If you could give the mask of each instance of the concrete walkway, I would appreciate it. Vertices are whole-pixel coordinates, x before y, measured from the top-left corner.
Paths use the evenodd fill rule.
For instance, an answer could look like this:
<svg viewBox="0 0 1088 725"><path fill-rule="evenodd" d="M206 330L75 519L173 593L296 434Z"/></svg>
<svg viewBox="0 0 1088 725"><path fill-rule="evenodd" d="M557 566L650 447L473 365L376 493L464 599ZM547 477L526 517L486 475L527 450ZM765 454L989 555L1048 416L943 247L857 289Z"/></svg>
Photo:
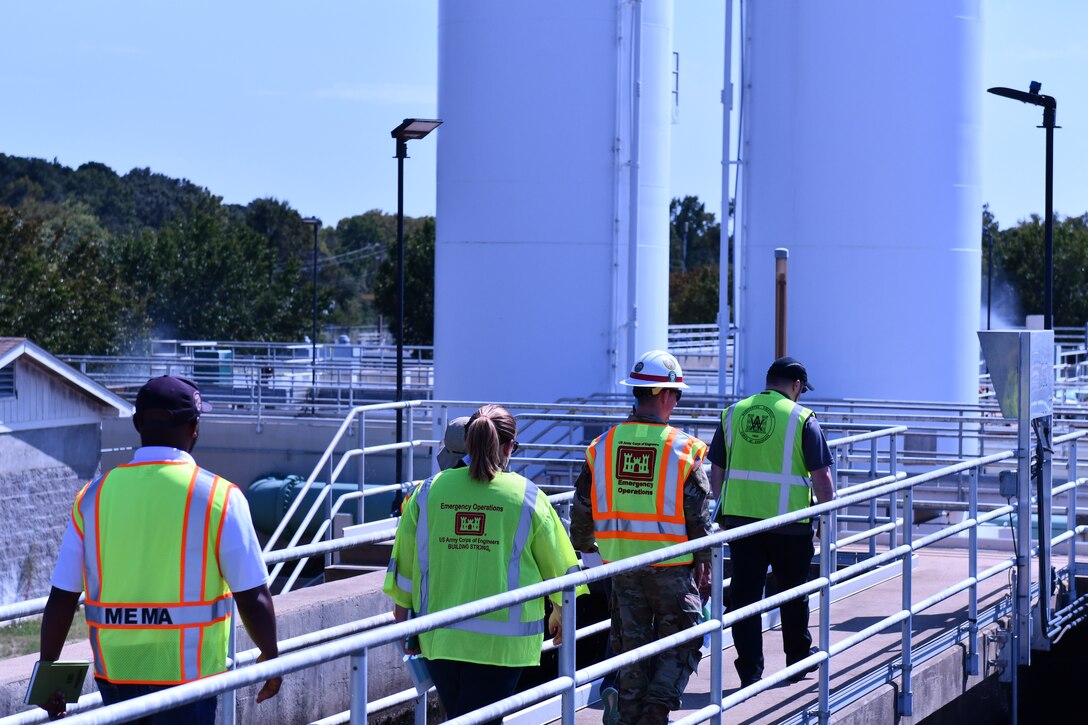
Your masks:
<svg viewBox="0 0 1088 725"><path fill-rule="evenodd" d="M799 683L774 686L727 710L722 719L730 723L777 723L808 708L814 717L818 696L818 673L812 673ZM883 618L902 609L902 578L896 577L833 604L831 611L831 642L842 641ZM899 654L901 637L899 624L840 654L831 661L832 692L876 668L887 667ZM958 550L925 550L919 554L913 574L913 601L918 602L943 590L967 576L967 554ZM968 593L962 592L913 617L914 646L967 621ZM914 722L945 704L946 697L938 690L951 688L954 696L982 678L950 677L962 665L944 669L939 687L932 677L921 677L917 670L914 691ZM682 709L672 713L671 720L676 721L710 704L710 660L704 657L698 672L691 679L683 699ZM764 633L765 677L785 667L780 632L776 628ZM996 602L1008 592L1008 573L1003 573L979 584L979 610ZM735 654L729 646L723 656L724 694L728 696L739 690L739 680L733 665ZM602 706L597 704L578 713L577 723L600 723ZM980 551L978 567L981 572L1009 555ZM818 610L809 617L814 642L818 642ZM891 722L894 714L885 703L879 706L886 710L877 721ZM963 648L953 648L958 661L962 662ZM985 668L985 650L980 642L981 666ZM845 712L836 713L835 721L842 722Z"/></svg>

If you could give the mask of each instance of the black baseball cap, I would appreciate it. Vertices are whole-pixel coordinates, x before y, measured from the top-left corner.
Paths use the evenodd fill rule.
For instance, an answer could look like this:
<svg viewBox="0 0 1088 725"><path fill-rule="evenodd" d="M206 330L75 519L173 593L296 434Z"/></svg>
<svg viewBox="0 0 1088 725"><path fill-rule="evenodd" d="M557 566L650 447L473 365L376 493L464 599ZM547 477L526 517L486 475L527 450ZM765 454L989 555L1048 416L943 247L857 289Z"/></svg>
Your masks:
<svg viewBox="0 0 1088 725"><path fill-rule="evenodd" d="M809 382L807 371L803 364L794 358L786 356L776 359L771 365L767 372L767 378L774 378L792 380L801 380L804 390L809 391L815 390L814 386Z"/></svg>
<svg viewBox="0 0 1088 725"><path fill-rule="evenodd" d="M137 394L135 405L136 415L140 418L141 424L162 427L171 427L185 424L212 410L212 406L203 401L197 385L186 378L164 375L151 379L141 387Z"/></svg>

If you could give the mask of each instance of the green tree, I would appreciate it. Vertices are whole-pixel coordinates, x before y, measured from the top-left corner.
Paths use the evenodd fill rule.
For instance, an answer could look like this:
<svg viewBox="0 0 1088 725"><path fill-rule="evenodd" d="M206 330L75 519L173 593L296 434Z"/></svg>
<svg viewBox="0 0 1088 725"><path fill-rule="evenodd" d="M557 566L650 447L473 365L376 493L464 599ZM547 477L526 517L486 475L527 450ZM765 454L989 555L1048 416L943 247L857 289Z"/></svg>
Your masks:
<svg viewBox="0 0 1088 725"><path fill-rule="evenodd" d="M670 203L670 270L675 271L687 271L701 266L718 264L720 256L720 225L715 220L715 214L705 211L705 205L695 196L686 196L681 199L675 197Z"/></svg>
<svg viewBox="0 0 1088 725"><path fill-rule="evenodd" d="M1055 326L1082 326L1088 319L1088 297L1083 293L1088 286L1088 214L1075 217L1057 218L1054 225L1053 246L1053 298ZM997 232L994 241L994 267L1004 274L1018 297L1025 314L1042 314L1044 310L1044 280L1045 224L1038 215L1032 215L1030 219L1022 221L1016 226Z"/></svg>
<svg viewBox="0 0 1088 725"><path fill-rule="evenodd" d="M97 225L73 225L62 219L49 224L22 215L14 209L0 206L0 266L8 272L0 276L0 328L4 334L25 337L56 353L107 354L118 352L118 312L122 304L119 294L117 272L108 262L108 251L104 243L105 235Z"/></svg>
<svg viewBox="0 0 1088 725"><path fill-rule="evenodd" d="M703 265L686 272L671 272L670 277L669 319L670 324L710 324L717 323L719 307L719 265Z"/></svg>
<svg viewBox="0 0 1088 725"><path fill-rule="evenodd" d="M330 322L342 325L374 323L377 313L373 301L373 290L379 262L391 247L395 252L396 232L396 216L375 209L362 214L343 219L334 228L325 230L325 238L330 256L330 263L322 267L322 284L328 286L332 294L334 307L330 315ZM410 233L414 220L406 221L406 235Z"/></svg>
<svg viewBox="0 0 1088 725"><path fill-rule="evenodd" d="M131 286L133 305L143 313L136 326L158 337L169 337L247 340L299 340L309 327L312 288L297 259L287 260L282 268L277 265L265 237L243 224L232 223L228 210L216 199L208 200L166 225L156 234L148 231L128 238L117 254L117 262Z"/></svg>
<svg viewBox="0 0 1088 725"><path fill-rule="evenodd" d="M435 221L433 217L424 217L415 221L405 235L405 264L404 343L411 345L433 345ZM374 302L379 312L389 320L391 330L395 327L397 308L397 250L395 239L387 247L387 254L378 266L374 288Z"/></svg>

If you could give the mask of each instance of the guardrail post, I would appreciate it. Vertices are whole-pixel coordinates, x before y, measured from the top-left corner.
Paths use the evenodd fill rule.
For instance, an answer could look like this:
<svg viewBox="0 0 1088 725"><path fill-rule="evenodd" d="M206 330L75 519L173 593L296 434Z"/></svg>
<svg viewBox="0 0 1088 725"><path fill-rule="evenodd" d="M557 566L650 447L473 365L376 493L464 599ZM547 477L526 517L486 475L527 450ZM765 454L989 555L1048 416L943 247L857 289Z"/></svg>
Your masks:
<svg viewBox="0 0 1088 725"><path fill-rule="evenodd" d="M889 550L895 549L898 544L898 528L895 524L897 517L897 502L898 494L894 490L889 496L889 520L893 525L889 533ZM893 476L898 473L897 456L898 455L897 448L898 434L893 434L889 440L889 473Z"/></svg>
<svg viewBox="0 0 1088 725"><path fill-rule="evenodd" d="M415 408L410 406L405 406L407 414L406 433L407 441L414 441L414 426ZM410 445L406 451L407 475L406 481L415 481L414 470L414 445Z"/></svg>
<svg viewBox="0 0 1088 725"><path fill-rule="evenodd" d="M913 550L908 550L903 559L902 608L909 613L901 626L902 674L902 684L898 699L898 715L911 716L913 707L912 678L912 633L913 615L909 614L912 606L912 568ZM913 488L909 487L904 490L904 507L903 545L910 547L912 543L913 513Z"/></svg>
<svg viewBox="0 0 1088 725"><path fill-rule="evenodd" d="M234 725L236 718L237 691L233 689L221 694L221 715L220 719L221 725ZM230 663L229 670L237 669L237 651L236 628L238 614L237 609L232 599L232 612L228 629L228 655Z"/></svg>
<svg viewBox="0 0 1088 725"><path fill-rule="evenodd" d="M563 601L561 616L562 626L562 638L559 654L559 676L571 678L571 685L563 691L561 699L562 721L565 725L573 725L575 721L576 704L575 699L577 684L575 679L576 669L576 605L574 588L565 588L562 593Z"/></svg>
<svg viewBox="0 0 1088 725"><path fill-rule="evenodd" d="M722 725L723 659L722 626L711 631L710 650L711 660L710 687L710 702L718 708L718 713L709 718L711 725ZM711 588L710 609L712 618L718 620L720 626L723 610L724 550L723 545L717 545L711 548Z"/></svg>
<svg viewBox="0 0 1088 725"><path fill-rule="evenodd" d="M1074 601L1077 597L1076 584L1076 537L1070 538L1068 560L1068 572L1070 601ZM1067 528L1074 531L1077 526L1077 485L1070 489L1067 498ZM1078 478L1078 439L1073 439L1070 443L1069 461L1067 466L1068 480L1074 483Z"/></svg>
<svg viewBox="0 0 1088 725"><path fill-rule="evenodd" d="M365 452L358 455L357 468L357 490L360 494L357 505L358 522L363 524L366 520L365 513L365 460L366 456ZM366 446L365 419L365 413L362 413L357 420L357 448L361 451L365 451Z"/></svg>
<svg viewBox="0 0 1088 725"><path fill-rule="evenodd" d="M825 581L820 593L819 634L819 645L821 650L830 654L830 616L831 594L831 576L835 569L834 562L837 558L836 548L836 530L835 511L820 515L821 539L820 576ZM819 665L818 721L821 725L825 725L830 722L830 656Z"/></svg>
<svg viewBox="0 0 1088 725"><path fill-rule="evenodd" d="M428 691L421 694L417 694L414 712L414 725L426 725L428 714Z"/></svg>
<svg viewBox="0 0 1088 725"><path fill-rule="evenodd" d="M365 647L359 653L353 654L350 658L351 667L350 678L350 725L365 725L367 721L367 669L368 651Z"/></svg>
<svg viewBox="0 0 1088 725"><path fill-rule="evenodd" d="M978 513L978 498L979 468L971 468L968 517L975 522L969 531L969 544L968 575L973 582L969 590L969 648L966 663L966 675L973 676L979 674L978 631L978 592L977 579L978 525L977 521Z"/></svg>
<svg viewBox="0 0 1088 725"><path fill-rule="evenodd" d="M869 472L870 480L878 478L877 463L877 443L878 439L875 438L870 440L870 467ZM869 519L868 524L870 529L875 528L877 515L876 498L874 497L869 499ZM869 556L873 558L876 554L876 537L870 535L869 540Z"/></svg>

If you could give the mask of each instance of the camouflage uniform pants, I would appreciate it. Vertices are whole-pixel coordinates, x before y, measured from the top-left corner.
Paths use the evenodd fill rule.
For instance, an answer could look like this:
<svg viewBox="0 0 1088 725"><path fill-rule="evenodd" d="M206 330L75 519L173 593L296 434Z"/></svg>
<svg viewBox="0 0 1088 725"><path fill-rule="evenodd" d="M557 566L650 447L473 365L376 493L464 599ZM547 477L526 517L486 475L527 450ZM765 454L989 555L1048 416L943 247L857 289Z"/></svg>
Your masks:
<svg viewBox="0 0 1088 725"><path fill-rule="evenodd" d="M611 647L614 653L623 653L693 626L698 622L701 608L699 596L693 579L691 566L646 567L616 576L613 581L611 639ZM695 639L649 659L619 669L618 679L620 723L630 725L638 720L644 704L658 703L672 710L680 708L681 697L691 674L698 665L701 640Z"/></svg>

